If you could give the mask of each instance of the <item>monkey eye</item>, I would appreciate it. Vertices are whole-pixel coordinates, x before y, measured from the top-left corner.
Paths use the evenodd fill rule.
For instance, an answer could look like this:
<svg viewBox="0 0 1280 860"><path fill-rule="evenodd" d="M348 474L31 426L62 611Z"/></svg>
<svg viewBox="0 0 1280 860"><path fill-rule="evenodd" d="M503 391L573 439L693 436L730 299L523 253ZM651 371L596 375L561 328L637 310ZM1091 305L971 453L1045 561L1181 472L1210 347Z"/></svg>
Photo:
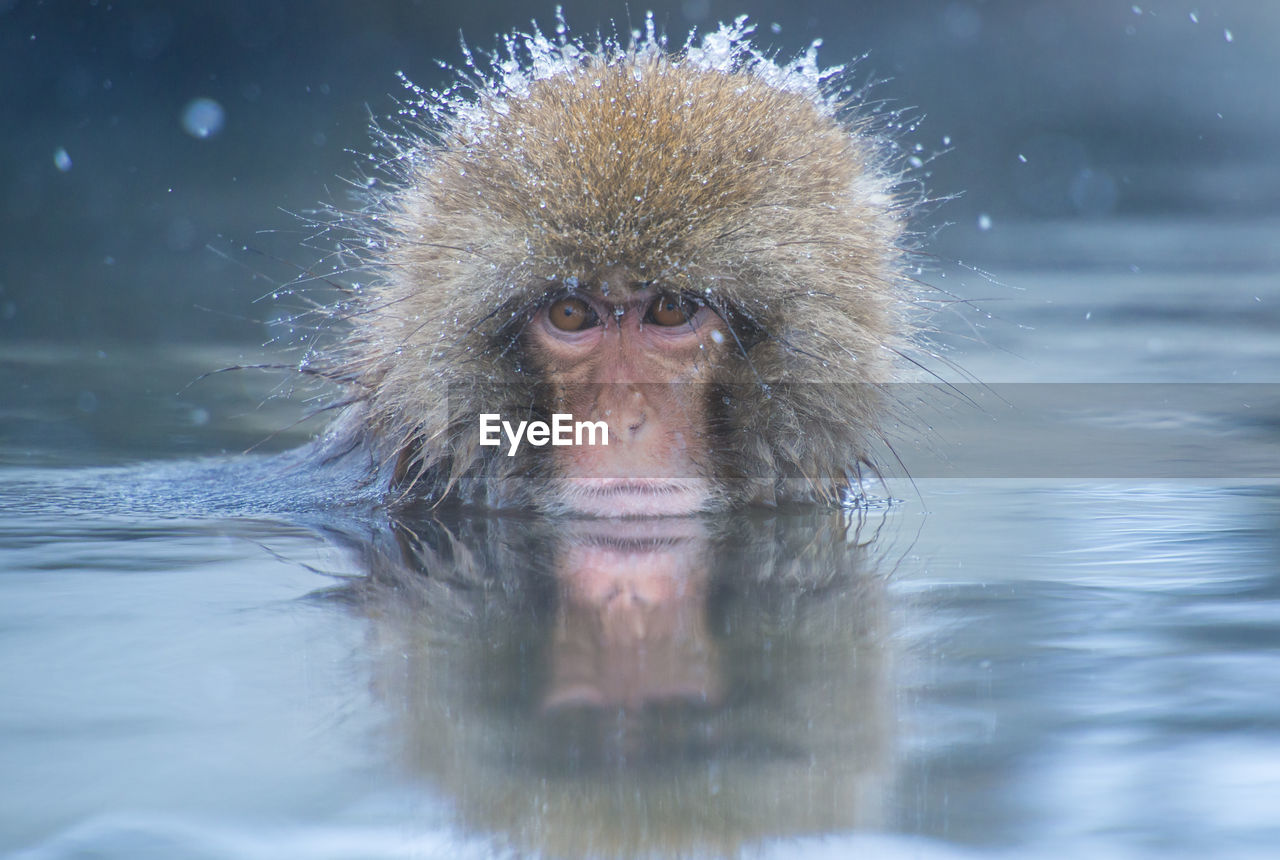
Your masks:
<svg viewBox="0 0 1280 860"><path fill-rule="evenodd" d="M597 316L589 304L581 299L570 296L558 300L551 304L548 310L549 318L553 326L563 331L573 332L599 324Z"/></svg>
<svg viewBox="0 0 1280 860"><path fill-rule="evenodd" d="M674 327L688 323L697 312L700 306L700 302L693 298L676 294L662 294L649 306L645 321L664 327Z"/></svg>

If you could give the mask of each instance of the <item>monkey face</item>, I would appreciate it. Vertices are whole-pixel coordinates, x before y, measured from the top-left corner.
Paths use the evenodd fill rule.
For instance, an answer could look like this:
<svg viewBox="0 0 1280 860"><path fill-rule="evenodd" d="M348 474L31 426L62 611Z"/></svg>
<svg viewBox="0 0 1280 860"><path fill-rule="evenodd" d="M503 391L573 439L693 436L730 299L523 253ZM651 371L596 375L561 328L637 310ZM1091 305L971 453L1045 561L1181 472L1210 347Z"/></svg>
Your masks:
<svg viewBox="0 0 1280 860"><path fill-rule="evenodd" d="M604 422L609 444L568 446L555 449L553 472L559 507L587 515L632 516L693 513L713 505L711 454L715 442L710 427L709 390L726 341L724 321L699 298L639 282L616 270L597 280L596 288L552 293L527 326L525 346L551 390L551 412L571 414L576 421Z"/></svg>

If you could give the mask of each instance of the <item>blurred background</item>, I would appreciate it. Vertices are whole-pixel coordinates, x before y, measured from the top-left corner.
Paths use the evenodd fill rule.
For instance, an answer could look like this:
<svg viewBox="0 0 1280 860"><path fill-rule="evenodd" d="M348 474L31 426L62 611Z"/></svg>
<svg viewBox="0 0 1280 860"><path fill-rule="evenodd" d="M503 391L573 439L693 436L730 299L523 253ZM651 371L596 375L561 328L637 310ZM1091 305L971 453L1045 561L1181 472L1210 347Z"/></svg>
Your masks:
<svg viewBox="0 0 1280 860"><path fill-rule="evenodd" d="M0 338L75 343L97 350L116 343L266 342L272 303L252 301L317 256L300 245L309 232L299 215L323 202L345 203L359 154L370 150L369 121L394 113L399 71L427 88L448 80L438 61L461 63L460 33L476 48L492 47L497 34L538 21L553 30L555 5L523 2L224 2L215 3L0 0ZM639 28L648 9L674 42L745 13L758 26L757 40L790 57L820 38L823 66L853 63L853 81L878 81L872 95L919 122L901 131L900 144L925 164L914 173L938 199L915 224L940 256L994 267L1033 254L1039 263L1089 256L1105 261L1124 251L1029 244L1022 225L1067 222L1100 228L1072 241L1114 241L1111 219L1195 219L1227 226L1214 254L1245 265L1271 253L1264 247L1235 248L1231 226L1280 213L1280 4L1240 0L915 0L868 2L685 0L647 3L564 3L564 15L576 34ZM287 261L283 268L251 254L224 252L245 244ZM1187 253L1179 237L1168 252Z"/></svg>

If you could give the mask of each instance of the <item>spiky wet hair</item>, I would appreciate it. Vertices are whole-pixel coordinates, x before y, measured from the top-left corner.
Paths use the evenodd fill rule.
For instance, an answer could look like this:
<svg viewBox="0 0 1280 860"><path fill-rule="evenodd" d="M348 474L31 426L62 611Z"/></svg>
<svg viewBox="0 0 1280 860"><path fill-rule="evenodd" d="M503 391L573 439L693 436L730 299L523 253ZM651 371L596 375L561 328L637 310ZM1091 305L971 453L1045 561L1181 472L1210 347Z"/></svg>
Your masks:
<svg viewBox="0 0 1280 860"><path fill-rule="evenodd" d="M839 84L841 69L819 70L813 49L785 64L751 46L751 28L743 19L674 50L650 27L626 43L516 33L484 64L470 59L453 88L435 93L416 89L395 129L381 132L390 177L355 220L356 248L376 279L343 311L351 316L349 335L324 361L352 387L352 408L331 434L331 444L367 451L386 486L435 500L450 495L479 504L515 505L533 502L524 488L547 459L495 457L477 445L478 413L527 414L540 408L521 358L522 328L549 295L588 281L602 267L624 266L664 291L695 295L728 324L734 356L716 371L714 470L727 500L836 497L879 433L881 391L904 340L906 296L899 265L906 207L897 199L884 145Z"/></svg>

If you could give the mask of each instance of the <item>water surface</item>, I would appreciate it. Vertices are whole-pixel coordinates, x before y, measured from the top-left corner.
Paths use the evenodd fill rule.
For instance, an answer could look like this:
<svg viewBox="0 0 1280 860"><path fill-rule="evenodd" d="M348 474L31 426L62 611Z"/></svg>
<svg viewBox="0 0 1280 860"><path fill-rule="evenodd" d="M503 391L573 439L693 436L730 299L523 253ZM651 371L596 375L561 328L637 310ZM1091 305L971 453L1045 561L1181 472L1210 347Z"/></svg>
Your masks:
<svg viewBox="0 0 1280 860"><path fill-rule="evenodd" d="M267 452L295 445L305 428L243 453L292 420L270 396L279 379L230 374L184 388L200 372L239 358L158 352L88 355L6 346L0 455L0 851L27 858L133 857L847 856L856 849L887 857L1271 857L1280 841L1280 480L1280 412L1275 395L1279 282L1265 258L1239 270L1187 263L1172 271L1011 267L994 285L1000 305L956 324L952 357L983 381L1035 385L1034 409L947 408L924 447L955 468L889 478L897 503L859 511L775 512L613 527L518 517L396 515L363 503L336 507L331 487L291 485ZM1171 397L1164 413L1136 410L1076 387L1059 415L1047 409L1056 383L1212 384L1213 397ZM1090 448L1055 462L1086 429L1101 427L1100 446L1140 441L1141 469L1078 471ZM998 468L1016 443L1017 468ZM1133 225L1135 246L1152 235Z"/></svg>

